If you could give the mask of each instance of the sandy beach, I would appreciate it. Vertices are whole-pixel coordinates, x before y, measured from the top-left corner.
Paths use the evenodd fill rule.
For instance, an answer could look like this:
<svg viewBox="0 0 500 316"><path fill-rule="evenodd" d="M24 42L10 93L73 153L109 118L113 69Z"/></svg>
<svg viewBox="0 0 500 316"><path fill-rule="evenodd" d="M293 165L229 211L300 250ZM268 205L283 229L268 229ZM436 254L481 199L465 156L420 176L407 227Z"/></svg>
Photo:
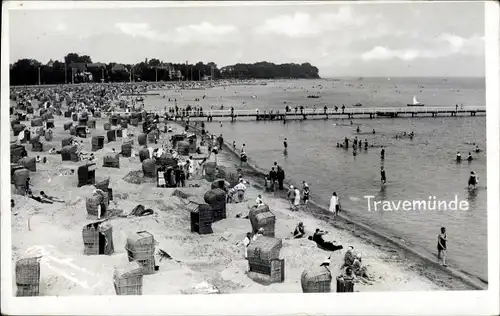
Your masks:
<svg viewBox="0 0 500 316"><path fill-rule="evenodd" d="M304 223L307 235L311 235L316 227L329 231L329 238L344 246L344 250L331 253L331 269L333 275L339 274L346 246L353 246L356 252L361 253L370 273L376 278L373 285L356 284L355 291L393 291L446 289L446 284L432 281L417 271L409 269L397 253L388 252L369 244L361 238L344 229L338 229L305 211L291 212L288 208L288 202L276 196L263 193L259 187L248 186L245 202L227 205L227 218L212 225L214 233L210 235L200 235L190 232L189 213L185 208L185 201L171 194L176 188L157 188L154 180L138 185L126 182L123 178L133 170L142 174L139 158L120 158L120 169L102 168L102 157L113 149L120 150L122 139L118 138L116 142L105 143L104 148L95 153L97 160L96 182L110 177L110 186L113 190L114 199L110 204L110 208L123 210L126 215L139 203L154 210L154 215L134 218L115 218L110 220L113 230L113 240L115 251L112 255L89 256L83 255L82 227L94 220L88 218L85 206L85 198L93 192L94 186L77 187L77 175L63 175L71 169L76 169L77 163L60 161L60 155L49 155L47 151L40 153L41 158L47 157L48 163L37 163L37 172L30 174L36 196L42 190L65 201L65 203L43 204L19 195L11 195L16 204L12 211L12 235L13 267L16 259L28 252L41 252L43 256L41 268L40 295L115 295L112 278L114 267L122 265L128 261L124 246L128 235L138 231L145 230L153 234L158 248L167 252L173 258L161 260L158 273L144 276L143 294L217 293L261 293L265 292L284 293L301 292L300 277L303 270L321 263L330 253L318 248L315 243L305 238L296 240L292 239L291 233L300 220ZM276 216L276 237L284 239L280 257L285 259L285 281L267 286L255 282L246 275L248 264L244 257L243 238L251 229L250 220L244 219L258 194L263 194L263 200ZM187 180L186 187L179 190L191 195L202 196L211 186L206 180ZM46 148L59 148L62 138L69 136L69 131L64 132L62 126L68 119L55 117L54 140L45 143ZM240 165L230 153L223 151L218 156L218 163L227 166ZM102 135L104 119L99 119L96 129L91 129L91 135ZM135 151L139 147L137 143L138 128L129 127L129 131L135 133ZM173 127L173 135L184 128L176 123L167 123ZM90 152L90 136L84 139L84 150ZM253 182L252 176L243 174L245 178ZM29 157L35 156L30 150L28 144ZM188 187L196 183L199 187Z"/></svg>

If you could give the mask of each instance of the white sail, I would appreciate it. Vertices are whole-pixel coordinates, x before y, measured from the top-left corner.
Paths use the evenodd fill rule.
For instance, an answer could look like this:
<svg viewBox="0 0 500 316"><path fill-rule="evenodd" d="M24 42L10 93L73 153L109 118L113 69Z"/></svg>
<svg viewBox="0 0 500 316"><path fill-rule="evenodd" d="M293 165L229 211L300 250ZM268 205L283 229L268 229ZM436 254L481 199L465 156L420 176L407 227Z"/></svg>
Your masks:
<svg viewBox="0 0 500 316"><path fill-rule="evenodd" d="M413 96L413 104L416 105L420 104L421 103L417 101L416 96Z"/></svg>

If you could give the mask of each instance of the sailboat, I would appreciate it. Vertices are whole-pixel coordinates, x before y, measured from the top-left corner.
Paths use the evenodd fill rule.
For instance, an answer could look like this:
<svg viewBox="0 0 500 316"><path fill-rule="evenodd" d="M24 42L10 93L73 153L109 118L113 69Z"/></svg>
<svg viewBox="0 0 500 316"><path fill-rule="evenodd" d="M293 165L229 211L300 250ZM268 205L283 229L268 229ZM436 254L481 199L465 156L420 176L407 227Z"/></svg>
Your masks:
<svg viewBox="0 0 500 316"><path fill-rule="evenodd" d="M424 106L424 104L420 102L419 103L414 95L413 97L413 102L412 104L408 104L406 105L410 107L415 106Z"/></svg>

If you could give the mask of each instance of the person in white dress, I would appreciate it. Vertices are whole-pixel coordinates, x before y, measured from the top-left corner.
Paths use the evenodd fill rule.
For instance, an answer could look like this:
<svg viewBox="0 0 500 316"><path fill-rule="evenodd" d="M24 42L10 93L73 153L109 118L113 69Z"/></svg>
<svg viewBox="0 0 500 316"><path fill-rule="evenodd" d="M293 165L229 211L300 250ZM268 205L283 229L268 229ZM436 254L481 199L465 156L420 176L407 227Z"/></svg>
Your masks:
<svg viewBox="0 0 500 316"><path fill-rule="evenodd" d="M294 202L293 207L294 205L294 210L297 211L298 211L298 210L300 203L300 190L297 188L295 188L294 191L295 191Z"/></svg>
<svg viewBox="0 0 500 316"><path fill-rule="evenodd" d="M248 232L243 242L245 248L244 250L244 254L246 260L248 256L248 246L250 245L251 241L251 233Z"/></svg>

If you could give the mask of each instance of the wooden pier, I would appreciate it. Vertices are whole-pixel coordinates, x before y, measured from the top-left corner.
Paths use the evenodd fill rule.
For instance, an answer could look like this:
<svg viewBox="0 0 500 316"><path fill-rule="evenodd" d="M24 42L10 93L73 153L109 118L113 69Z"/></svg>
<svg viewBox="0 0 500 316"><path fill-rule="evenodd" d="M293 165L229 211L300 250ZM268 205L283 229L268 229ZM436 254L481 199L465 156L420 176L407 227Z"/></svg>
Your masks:
<svg viewBox="0 0 500 316"><path fill-rule="evenodd" d="M234 110L233 113L230 109L224 110L211 110L200 112L190 111L189 116L189 120L203 120L212 121L215 117L218 121L224 119L239 120L278 121L294 120L317 119L328 119L332 118L339 119L363 119L386 118L405 118L428 117L446 117L486 115L486 107L478 107L469 106L456 108L454 107L397 107L375 108L350 108L334 110L334 109L321 110L317 109L306 109L299 111L292 110L287 113L283 110L270 110L266 111L248 110ZM147 111L151 113L157 113L163 116L164 111ZM187 117L186 113L179 113L178 117ZM126 114L126 112L115 111L114 114Z"/></svg>

